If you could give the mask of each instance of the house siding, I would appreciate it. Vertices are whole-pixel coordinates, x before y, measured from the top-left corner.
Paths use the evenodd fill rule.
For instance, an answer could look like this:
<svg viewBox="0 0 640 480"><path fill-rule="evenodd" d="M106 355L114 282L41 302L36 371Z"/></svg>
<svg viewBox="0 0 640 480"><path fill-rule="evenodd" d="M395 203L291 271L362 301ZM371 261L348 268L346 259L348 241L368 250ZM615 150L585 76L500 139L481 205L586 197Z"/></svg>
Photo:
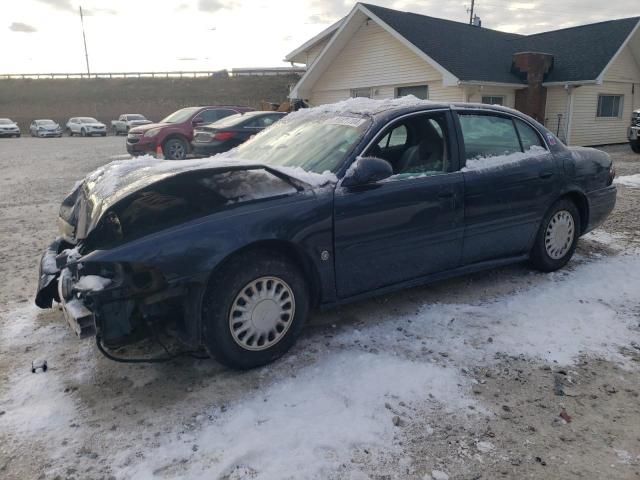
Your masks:
<svg viewBox="0 0 640 480"><path fill-rule="evenodd" d="M547 93L545 115L545 126L562 140L566 142L567 138L567 129L566 131L568 115L568 95L564 87L547 87Z"/></svg>
<svg viewBox="0 0 640 480"><path fill-rule="evenodd" d="M341 100L349 98L351 89L371 87L373 99L394 98L396 87L410 85L429 85L429 98L436 101L462 101L462 89L458 87L443 87L441 74L376 23L371 21L363 24L314 85L310 99L311 103L315 105Z"/></svg>
<svg viewBox="0 0 640 480"><path fill-rule="evenodd" d="M640 82L640 68L633 55L630 48L627 46L621 51L619 56L616 59L609 67L604 77L604 81L625 82Z"/></svg>
<svg viewBox="0 0 640 480"><path fill-rule="evenodd" d="M331 38L331 35L325 39L319 42L305 52L306 57L305 62L308 68L313 63L320 54L325 47L329 42Z"/></svg>
<svg viewBox="0 0 640 480"><path fill-rule="evenodd" d="M632 83L605 82L601 85L587 85L575 89L573 93L574 97L572 127L570 141L571 145L597 145L617 143L623 143L627 141L627 133L632 111ZM599 94L623 95L623 109L620 118L596 118Z"/></svg>
<svg viewBox="0 0 640 480"><path fill-rule="evenodd" d="M482 96L500 96L504 97L504 101L503 105L511 108L515 108L515 89L500 87L495 87L485 86L480 89L475 87L467 90L467 97L465 101L477 103L482 103Z"/></svg>

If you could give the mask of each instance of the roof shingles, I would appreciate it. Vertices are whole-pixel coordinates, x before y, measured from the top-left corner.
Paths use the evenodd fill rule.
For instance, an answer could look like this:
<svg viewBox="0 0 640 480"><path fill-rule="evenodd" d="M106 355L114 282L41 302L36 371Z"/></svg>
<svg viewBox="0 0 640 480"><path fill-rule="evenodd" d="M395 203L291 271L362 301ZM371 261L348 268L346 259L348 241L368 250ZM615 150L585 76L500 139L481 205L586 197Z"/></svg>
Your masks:
<svg viewBox="0 0 640 480"><path fill-rule="evenodd" d="M513 53L528 51L551 53L554 57L554 66L544 81L555 82L595 80L600 74L638 23L640 17L621 19L526 36L508 33L413 13L403 12L367 4L361 4L368 10L435 61L462 81L471 81L509 83L523 83L523 79L511 71Z"/></svg>

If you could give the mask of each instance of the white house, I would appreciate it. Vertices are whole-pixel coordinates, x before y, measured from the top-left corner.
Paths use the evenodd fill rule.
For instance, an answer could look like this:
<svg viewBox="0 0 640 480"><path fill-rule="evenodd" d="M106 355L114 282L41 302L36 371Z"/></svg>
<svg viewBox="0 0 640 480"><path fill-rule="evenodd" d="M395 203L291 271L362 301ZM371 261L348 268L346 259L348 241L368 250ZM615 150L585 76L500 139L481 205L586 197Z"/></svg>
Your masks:
<svg viewBox="0 0 640 480"><path fill-rule="evenodd" d="M346 17L287 55L286 62L306 65L307 71L291 92L291 98L304 99L315 105L333 102L355 96L387 98L410 94L436 101L497 103L516 108L536 118L569 144L594 145L625 142L632 110L640 108L640 17L609 21L526 36L507 33L437 18L358 3Z"/></svg>

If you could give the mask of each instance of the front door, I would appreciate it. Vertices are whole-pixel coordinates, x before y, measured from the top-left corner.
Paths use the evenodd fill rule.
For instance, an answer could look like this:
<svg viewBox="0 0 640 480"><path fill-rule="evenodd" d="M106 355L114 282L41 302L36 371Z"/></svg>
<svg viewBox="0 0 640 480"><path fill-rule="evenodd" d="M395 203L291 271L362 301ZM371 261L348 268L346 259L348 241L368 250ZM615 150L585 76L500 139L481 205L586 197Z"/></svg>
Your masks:
<svg viewBox="0 0 640 480"><path fill-rule="evenodd" d="M335 258L337 294L343 298L453 268L459 265L463 238L463 175L458 169L457 146L449 134L453 131L450 113L445 111L417 114L402 118L380 133L363 156L375 156L389 161L394 169L394 176L381 182L349 188L337 188L335 195Z"/></svg>

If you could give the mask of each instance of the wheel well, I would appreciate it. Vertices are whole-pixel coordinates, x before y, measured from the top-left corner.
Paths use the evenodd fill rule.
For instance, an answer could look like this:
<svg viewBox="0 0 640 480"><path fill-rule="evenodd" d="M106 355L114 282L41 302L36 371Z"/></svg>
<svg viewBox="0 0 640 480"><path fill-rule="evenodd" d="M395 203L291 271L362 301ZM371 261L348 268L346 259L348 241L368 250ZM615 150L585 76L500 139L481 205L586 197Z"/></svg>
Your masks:
<svg viewBox="0 0 640 480"><path fill-rule="evenodd" d="M174 133L175 134L170 134L170 135L163 139L162 143L163 149L168 141L175 139L181 140L182 141L186 144L187 150L188 151L190 151L191 147L190 143L187 139L187 138L182 135Z"/></svg>
<svg viewBox="0 0 640 480"><path fill-rule="evenodd" d="M309 288L310 300L310 305L315 306L319 303L321 283L319 273L308 255L298 246L294 243L282 240L264 240L250 244L239 249L230 254L226 257L215 267L210 276L208 284L212 277L230 261L236 257L245 255L251 251L258 251L267 253L276 253L286 258L296 265L300 268L306 280Z"/></svg>
<svg viewBox="0 0 640 480"><path fill-rule="evenodd" d="M581 234L587 229L589 217L589 207L588 202L585 195L580 192L572 191L562 196L561 198L565 198L571 200L576 206L580 214L580 218Z"/></svg>

